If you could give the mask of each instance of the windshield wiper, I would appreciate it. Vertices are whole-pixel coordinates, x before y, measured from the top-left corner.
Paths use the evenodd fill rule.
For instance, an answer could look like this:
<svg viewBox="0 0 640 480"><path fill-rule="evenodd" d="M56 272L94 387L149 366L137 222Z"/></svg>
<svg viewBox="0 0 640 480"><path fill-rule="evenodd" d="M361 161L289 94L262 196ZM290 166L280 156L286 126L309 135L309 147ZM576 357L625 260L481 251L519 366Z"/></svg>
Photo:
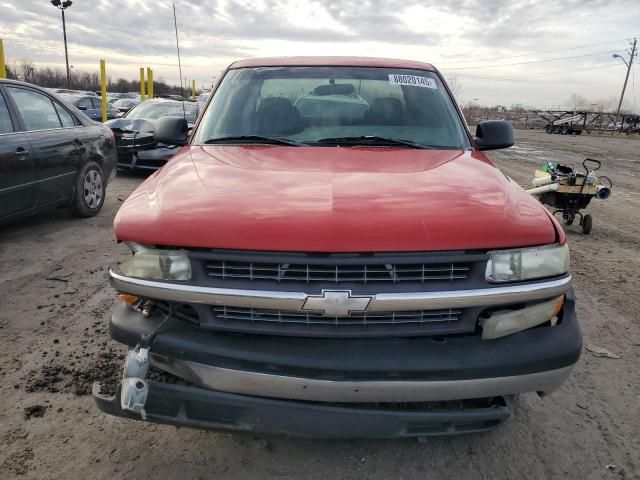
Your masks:
<svg viewBox="0 0 640 480"><path fill-rule="evenodd" d="M434 147L432 147L419 144L410 140L401 139L389 137L371 135L369 136L337 137L319 139L314 143L327 144L333 144L338 145L342 144L353 145L382 145L386 146L391 145L400 145L412 148L425 149Z"/></svg>
<svg viewBox="0 0 640 480"><path fill-rule="evenodd" d="M204 142L206 144L270 144L277 145L300 146L305 146L306 144L294 141L289 139L277 137L271 137L256 135L239 135L237 136L229 136L209 139Z"/></svg>

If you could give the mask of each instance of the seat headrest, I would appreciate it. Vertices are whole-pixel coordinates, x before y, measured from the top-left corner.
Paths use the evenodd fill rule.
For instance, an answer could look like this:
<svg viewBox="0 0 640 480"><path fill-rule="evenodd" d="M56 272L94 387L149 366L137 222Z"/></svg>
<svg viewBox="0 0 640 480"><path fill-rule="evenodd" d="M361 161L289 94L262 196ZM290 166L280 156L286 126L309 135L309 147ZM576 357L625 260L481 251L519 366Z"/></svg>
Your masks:
<svg viewBox="0 0 640 480"><path fill-rule="evenodd" d="M385 125L397 125L403 123L404 115L404 109L402 103L398 98L388 97L381 97L373 100L372 101L366 114L365 119L372 124Z"/></svg>
<svg viewBox="0 0 640 480"><path fill-rule="evenodd" d="M262 100L257 113L258 123L258 128L261 133L283 135L301 132L302 128L300 114L291 101L286 98L280 97L270 97Z"/></svg>

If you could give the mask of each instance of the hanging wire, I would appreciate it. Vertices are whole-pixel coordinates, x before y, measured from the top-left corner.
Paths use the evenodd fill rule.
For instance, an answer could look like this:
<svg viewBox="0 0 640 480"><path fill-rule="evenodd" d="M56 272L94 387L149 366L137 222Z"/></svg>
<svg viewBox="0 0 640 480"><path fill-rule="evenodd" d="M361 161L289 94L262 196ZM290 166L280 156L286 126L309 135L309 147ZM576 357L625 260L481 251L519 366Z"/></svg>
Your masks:
<svg viewBox="0 0 640 480"><path fill-rule="evenodd" d="M446 63L440 67L444 70L460 70L481 69L496 68L529 64L538 63L542 63L589 57L595 56L609 55L618 52L615 50L609 50L607 51L593 52L584 54L569 56L545 59L530 60L512 63L487 65L480 65L460 67L448 67Z"/></svg>
<svg viewBox="0 0 640 480"><path fill-rule="evenodd" d="M562 51L575 50L595 46L617 43L630 40L630 37L627 37L609 41L577 46L561 48L554 48L553 50L537 51L532 51L525 53L503 57L483 58L477 59L459 60L444 62L442 63L450 65L464 63L474 63L488 61L497 61L530 56L533 55L541 55L551 53L556 53Z"/></svg>
<svg viewBox="0 0 640 480"><path fill-rule="evenodd" d="M176 13L175 4L171 4L173 5L174 27L175 27L176 41L178 59L179 67L180 82L181 92L181 100L183 112L183 116L186 121L185 101L184 96L184 91L182 75L181 63L179 43L178 36L178 31Z"/></svg>
<svg viewBox="0 0 640 480"><path fill-rule="evenodd" d="M552 75L559 75L569 73L585 71L589 71L597 69L617 67L620 63L613 63L597 64L586 67L584 67L546 72L537 72L525 74L519 74L504 76L506 75L496 76L481 76L471 75L464 72L456 73L456 75L465 78L465 82L482 81L488 80L495 81L506 81L528 79L536 77L544 77Z"/></svg>

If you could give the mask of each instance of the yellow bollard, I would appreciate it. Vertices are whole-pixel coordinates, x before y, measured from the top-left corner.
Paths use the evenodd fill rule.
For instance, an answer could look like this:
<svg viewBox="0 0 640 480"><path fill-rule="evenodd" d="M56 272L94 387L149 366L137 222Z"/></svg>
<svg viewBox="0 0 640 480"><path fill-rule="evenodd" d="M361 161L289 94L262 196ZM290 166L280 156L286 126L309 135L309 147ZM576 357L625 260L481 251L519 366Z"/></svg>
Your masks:
<svg viewBox="0 0 640 480"><path fill-rule="evenodd" d="M102 107L102 120L104 123L107 119L107 88L106 67L105 60L101 59L100 62L101 87Z"/></svg>
<svg viewBox="0 0 640 480"><path fill-rule="evenodd" d="M149 67L147 67L147 80L148 84L147 91L147 96L150 100L154 98L153 85L153 70Z"/></svg>
<svg viewBox="0 0 640 480"><path fill-rule="evenodd" d="M2 39L0 39L0 78L6 78L6 70L4 54L3 45Z"/></svg>
<svg viewBox="0 0 640 480"><path fill-rule="evenodd" d="M145 100L145 71L144 67L141 67L140 70L140 100L143 101Z"/></svg>
<svg viewBox="0 0 640 480"><path fill-rule="evenodd" d="M194 80L192 80L192 100L194 100L195 102L196 96L196 81Z"/></svg>

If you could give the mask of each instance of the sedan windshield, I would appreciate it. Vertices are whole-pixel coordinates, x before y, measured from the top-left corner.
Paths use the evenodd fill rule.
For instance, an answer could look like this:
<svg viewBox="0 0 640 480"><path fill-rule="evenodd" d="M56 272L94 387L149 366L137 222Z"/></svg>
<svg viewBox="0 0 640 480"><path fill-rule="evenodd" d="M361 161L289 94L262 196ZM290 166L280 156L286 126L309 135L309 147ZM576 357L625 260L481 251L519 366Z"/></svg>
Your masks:
<svg viewBox="0 0 640 480"><path fill-rule="evenodd" d="M193 144L218 143L235 143L244 138L246 143L270 143L266 139L300 145L339 146L363 145L420 148L460 149L468 146L468 140L452 101L439 78L434 72L419 70L365 67L263 67L230 70L223 79L194 136Z"/></svg>
<svg viewBox="0 0 640 480"><path fill-rule="evenodd" d="M166 116L183 116L183 107L181 102L173 101L147 101L141 103L127 113L125 117L129 119L141 119L154 120ZM189 102L184 102L184 113L188 123L194 123L197 117L197 107L195 103Z"/></svg>
<svg viewBox="0 0 640 480"><path fill-rule="evenodd" d="M139 102L133 99L120 99L115 101L112 105L113 107L118 108L131 108L141 102Z"/></svg>

